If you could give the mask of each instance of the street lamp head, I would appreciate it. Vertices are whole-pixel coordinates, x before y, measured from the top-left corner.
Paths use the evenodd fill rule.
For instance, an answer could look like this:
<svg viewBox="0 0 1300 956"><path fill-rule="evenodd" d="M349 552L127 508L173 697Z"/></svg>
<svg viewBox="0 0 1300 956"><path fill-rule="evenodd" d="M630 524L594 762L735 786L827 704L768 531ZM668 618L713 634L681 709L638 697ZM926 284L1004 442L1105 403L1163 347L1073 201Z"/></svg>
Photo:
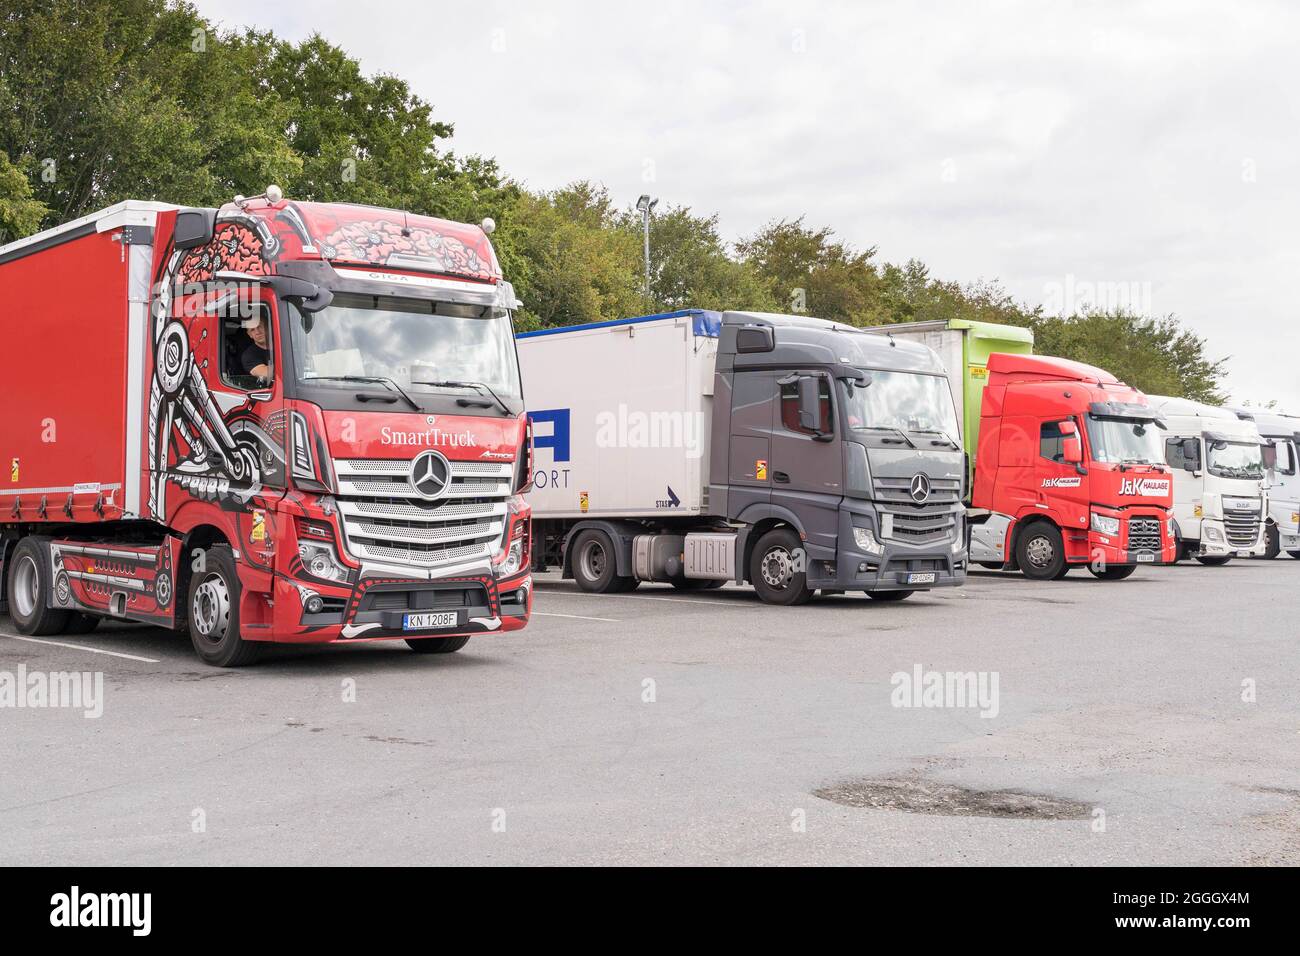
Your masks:
<svg viewBox="0 0 1300 956"><path fill-rule="evenodd" d="M636 205L637 210L643 213L647 212L652 206L651 197L647 194L643 194L638 198Z"/></svg>

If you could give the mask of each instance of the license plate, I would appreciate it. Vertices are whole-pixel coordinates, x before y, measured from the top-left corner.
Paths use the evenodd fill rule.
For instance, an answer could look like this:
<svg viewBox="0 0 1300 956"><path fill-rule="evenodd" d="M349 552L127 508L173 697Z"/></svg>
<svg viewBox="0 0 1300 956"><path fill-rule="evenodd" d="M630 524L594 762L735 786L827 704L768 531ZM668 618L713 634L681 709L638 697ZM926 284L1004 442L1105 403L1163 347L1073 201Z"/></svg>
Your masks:
<svg viewBox="0 0 1300 956"><path fill-rule="evenodd" d="M1155 563L1155 554L1151 552L1140 552L1136 554L1136 563Z"/></svg>
<svg viewBox="0 0 1300 956"><path fill-rule="evenodd" d="M919 572L917 573L910 573L906 575L906 584L933 584L936 580L936 572Z"/></svg>
<svg viewBox="0 0 1300 956"><path fill-rule="evenodd" d="M403 624L403 630L418 630L456 626L458 622L458 612L437 612L408 614L404 615Z"/></svg>

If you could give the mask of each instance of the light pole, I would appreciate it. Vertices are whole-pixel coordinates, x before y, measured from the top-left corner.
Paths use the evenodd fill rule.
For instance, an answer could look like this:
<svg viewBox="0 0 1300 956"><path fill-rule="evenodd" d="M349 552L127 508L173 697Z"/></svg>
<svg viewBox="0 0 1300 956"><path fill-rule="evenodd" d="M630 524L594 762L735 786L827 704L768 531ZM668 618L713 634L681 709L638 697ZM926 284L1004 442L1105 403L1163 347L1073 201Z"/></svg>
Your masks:
<svg viewBox="0 0 1300 956"><path fill-rule="evenodd" d="M659 199L653 199L647 194L643 194L638 199L636 207L642 214L643 222L644 254L644 296L648 303L650 297L651 266L650 261L650 218L651 214Z"/></svg>

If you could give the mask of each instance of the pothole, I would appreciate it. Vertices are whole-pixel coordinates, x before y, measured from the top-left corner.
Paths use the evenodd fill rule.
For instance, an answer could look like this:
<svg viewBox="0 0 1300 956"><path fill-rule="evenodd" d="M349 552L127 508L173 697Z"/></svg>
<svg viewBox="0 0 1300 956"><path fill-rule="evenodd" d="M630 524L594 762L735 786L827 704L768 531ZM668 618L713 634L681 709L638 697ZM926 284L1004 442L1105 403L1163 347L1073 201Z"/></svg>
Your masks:
<svg viewBox="0 0 1300 956"><path fill-rule="evenodd" d="M920 814L1042 820L1072 820L1089 818L1092 811L1091 805L1078 801L1013 790L978 790L906 777L842 782L812 791L814 796L846 806L864 808L891 809Z"/></svg>

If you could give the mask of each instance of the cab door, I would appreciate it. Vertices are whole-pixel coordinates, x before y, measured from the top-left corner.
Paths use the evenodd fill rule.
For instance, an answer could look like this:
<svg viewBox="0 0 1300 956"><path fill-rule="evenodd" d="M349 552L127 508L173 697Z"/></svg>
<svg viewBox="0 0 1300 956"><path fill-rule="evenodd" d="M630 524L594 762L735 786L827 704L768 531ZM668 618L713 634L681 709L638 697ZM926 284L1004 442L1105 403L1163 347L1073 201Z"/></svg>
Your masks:
<svg viewBox="0 0 1300 956"><path fill-rule="evenodd" d="M728 449L728 513L735 518L747 507L756 503L767 504L770 500L772 435L778 392L777 375L769 370L735 371L732 380L730 430Z"/></svg>
<svg viewBox="0 0 1300 956"><path fill-rule="evenodd" d="M834 559L838 533L839 507L843 494L843 447L838 428L833 383L829 375L821 372L794 371L778 376L778 414L772 433L770 470L772 502L793 512L804 528L811 555L815 558Z"/></svg>
<svg viewBox="0 0 1300 956"><path fill-rule="evenodd" d="M1066 461L1065 447L1068 439L1073 435L1083 449L1084 430L1076 419L1071 417L1058 417L1039 421L1038 450L1034 471L1038 510L1053 511L1063 529L1088 531L1089 519L1089 500L1088 477L1081 465Z"/></svg>

